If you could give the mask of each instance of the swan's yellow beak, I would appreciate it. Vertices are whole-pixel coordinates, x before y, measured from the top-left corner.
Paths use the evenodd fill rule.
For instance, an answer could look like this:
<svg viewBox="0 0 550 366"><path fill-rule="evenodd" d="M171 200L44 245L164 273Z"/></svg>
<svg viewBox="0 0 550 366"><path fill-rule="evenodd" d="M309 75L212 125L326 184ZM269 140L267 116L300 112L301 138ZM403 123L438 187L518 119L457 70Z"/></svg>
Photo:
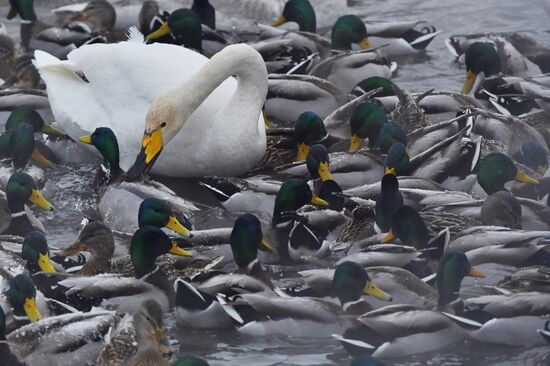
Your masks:
<svg viewBox="0 0 550 366"><path fill-rule="evenodd" d="M163 146L162 129L159 128L150 133L145 132L142 142L142 148L136 159L134 165L128 170L127 177L130 181L139 179L144 173L150 169L162 151Z"/></svg>
<svg viewBox="0 0 550 366"><path fill-rule="evenodd" d="M372 47L372 46L368 38L366 36L365 38L357 44L363 49L371 49Z"/></svg>
<svg viewBox="0 0 550 366"><path fill-rule="evenodd" d="M174 216L173 215L169 217L169 221L168 222L165 226L166 227L182 236L187 238L192 236L190 232L186 227L182 225L178 219Z"/></svg>
<svg viewBox="0 0 550 366"><path fill-rule="evenodd" d="M43 196L40 190L36 189L33 189L32 192L31 196L29 197L29 201L39 207L45 210L52 211L54 210L54 208Z"/></svg>
<svg viewBox="0 0 550 366"><path fill-rule="evenodd" d="M349 150L349 152L354 152L358 151L361 147L364 141L364 138L362 138L354 134L351 139Z"/></svg>
<svg viewBox="0 0 550 366"><path fill-rule="evenodd" d="M49 168L53 167L54 163L48 159L35 147L32 152L31 157L32 159L40 164L45 167Z"/></svg>
<svg viewBox="0 0 550 366"><path fill-rule="evenodd" d="M162 37L171 33L171 30L168 24L168 22L164 22L159 29L151 33L147 36L147 40L154 40Z"/></svg>
<svg viewBox="0 0 550 366"><path fill-rule="evenodd" d="M462 94L466 94L470 93L477 77L477 76L474 72L470 71L467 71L466 78L462 90Z"/></svg>
<svg viewBox="0 0 550 366"><path fill-rule="evenodd" d="M286 22L288 21L286 19L282 14L277 20L272 23L272 26L277 27L275 26L279 26L285 23Z"/></svg>

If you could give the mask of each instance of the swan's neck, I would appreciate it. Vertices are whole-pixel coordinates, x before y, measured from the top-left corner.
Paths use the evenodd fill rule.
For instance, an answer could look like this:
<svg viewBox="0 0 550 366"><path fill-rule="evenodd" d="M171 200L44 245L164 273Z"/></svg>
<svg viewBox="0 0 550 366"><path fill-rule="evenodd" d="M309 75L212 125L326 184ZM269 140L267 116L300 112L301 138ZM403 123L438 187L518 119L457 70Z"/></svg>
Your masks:
<svg viewBox="0 0 550 366"><path fill-rule="evenodd" d="M235 113L239 116L248 115L251 121L256 125L267 94L267 71L263 59L255 50L248 46L240 44L228 46L220 52L212 57L210 61L196 74L183 85L164 95L175 108L174 112L174 123L166 127L166 139L169 140L175 136L190 116L215 89L228 78L232 76L236 77L238 84L236 92L223 110L217 112L227 117Z"/></svg>

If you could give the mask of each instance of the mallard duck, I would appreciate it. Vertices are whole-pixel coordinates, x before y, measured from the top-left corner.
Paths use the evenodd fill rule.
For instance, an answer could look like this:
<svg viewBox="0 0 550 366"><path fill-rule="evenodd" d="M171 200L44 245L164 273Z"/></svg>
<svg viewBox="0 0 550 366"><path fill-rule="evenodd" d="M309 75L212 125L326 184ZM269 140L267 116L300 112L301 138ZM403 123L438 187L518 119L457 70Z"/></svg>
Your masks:
<svg viewBox="0 0 550 366"><path fill-rule="evenodd" d="M131 175L136 178L156 161L164 145L175 138L174 143L167 145L153 172L170 176L239 175L254 167L265 153L265 131L264 122L260 115L267 91L267 75L263 61L257 52L245 45L228 46L210 60L192 51L175 45L157 44L145 45L141 34L133 28L129 41L106 45L100 44L83 46L70 53L66 62L40 51L35 52L35 64L45 82L56 120L73 139L93 130L101 125L112 128L119 141L120 155L120 166L124 169L130 167L134 158L139 155ZM119 71L114 65L124 65L124 73L129 75L128 84L118 84L122 89L114 89L109 72L119 75ZM90 99L83 96L106 84L110 93L101 93L102 99L93 98L97 103L90 104ZM204 120L210 121L208 127L210 142L195 138L198 130L205 136ZM145 135L139 136L139 131L131 126L145 118ZM147 90L147 97L135 94L135 88L129 85L138 82L140 90ZM146 74L152 75L155 82L147 86L141 84ZM245 98L237 105L218 102L233 98ZM169 109L175 113L182 113L186 118L176 118L174 113L169 119L165 114ZM83 103L79 108L72 97L81 94ZM233 152L220 161L218 154L220 150ZM193 101L187 98L189 89L195 90ZM240 87L236 93L237 81L230 75L237 75ZM251 94L241 95L241 90L255 91ZM181 73L182 59L186 67L187 72ZM120 105L132 105L131 112ZM217 78L205 77L212 72L216 74ZM85 75L87 82L80 78L78 74ZM185 130L180 134L176 133L185 125ZM144 63L148 56L154 61ZM119 96L124 96L125 101L121 103ZM162 95L151 107L151 102ZM66 98L70 98L72 102L66 104ZM141 139L143 151L139 153ZM129 52L137 56L129 58ZM143 65L155 65L153 69ZM183 153L187 159L180 159ZM207 103L200 105L207 98ZM108 62L102 65L101 60Z"/></svg>
<svg viewBox="0 0 550 366"><path fill-rule="evenodd" d="M381 182L381 188L380 197L376 202L375 210L376 216L376 225L381 232L388 232L391 228L391 224L393 216L398 209L404 205L402 196L399 191L399 183L396 174L385 174Z"/></svg>
<svg viewBox="0 0 550 366"><path fill-rule="evenodd" d="M179 324L189 328L223 328L233 325L232 318L222 309L223 305L216 295L220 292L224 293L233 291L228 284L242 283L236 287L247 289L246 283L260 283L260 288L273 289L274 285L264 272L257 258L258 249L269 252L273 251L271 245L264 240L260 222L256 216L247 213L238 217L231 232L230 243L234 260L237 266L236 272L227 274L223 273L214 274L201 281L197 279L190 283L182 279L177 280L175 285L176 291L176 317ZM215 292L211 291L215 287Z"/></svg>
<svg viewBox="0 0 550 366"><path fill-rule="evenodd" d="M346 322L342 315L347 314L355 315L364 313L370 306L360 297L364 293L385 301L391 301L392 297L372 282L364 268L352 262L344 262L339 265L334 272L332 284L334 293L340 302L340 306L323 299L308 297L293 297L279 298L267 297L261 294L241 294L235 302L237 306L243 303L252 307L256 312L272 317L283 318L279 320L257 321L250 322L240 327L239 331L249 334L268 334L275 333L296 334L309 334L309 336L322 337L327 336L327 330L331 331L343 327ZM317 331L312 334L311 329L315 329Z"/></svg>
<svg viewBox="0 0 550 366"><path fill-rule="evenodd" d="M122 363L127 363L131 365L169 365L170 357L166 354L169 349L169 345L163 318L163 312L161 307L158 302L153 299L148 299L143 302L137 312L133 315L127 314L114 326L109 331L108 340L97 359L97 364L102 366L111 365Z"/></svg>
<svg viewBox="0 0 550 366"><path fill-rule="evenodd" d="M6 317L3 309L0 306L0 354L5 362L10 365L19 366L25 365L11 352L10 347L6 339Z"/></svg>
<svg viewBox="0 0 550 366"><path fill-rule="evenodd" d="M521 169L516 166L509 157L500 153L491 153L481 159L477 172L478 182L488 195L505 190L504 184L512 180L516 180L528 184L538 184L539 181L529 176Z"/></svg>
<svg viewBox="0 0 550 366"><path fill-rule="evenodd" d="M190 253L180 248L168 238L162 230L153 226L144 226L136 231L131 239L130 254L135 272L135 278L124 277L113 274L104 274L88 277L80 276L72 278L66 278L58 283L68 288L68 294L77 294L82 298L89 301L95 301L105 307L114 307L119 312L128 312L135 311L144 299L155 298L165 310L173 307L175 299L175 293L166 276L155 262L158 257L169 252L184 256L190 256Z"/></svg>
<svg viewBox="0 0 550 366"><path fill-rule="evenodd" d="M368 101L358 106L351 115L349 120L351 133L351 138L349 150L350 152L354 152L360 149L363 144L364 140L368 138L368 145L370 150L379 148L380 141L379 143L380 132L384 124L388 122L387 116L383 109L376 103Z"/></svg>
<svg viewBox="0 0 550 366"><path fill-rule="evenodd" d="M9 234L23 236L28 232L34 229L38 229L44 231L42 224L37 220L27 206L27 204L32 203L41 208L51 212L54 208L43 196L32 177L23 172L16 172L10 178L6 187L6 194L7 204L9 211L10 218L3 220L4 226L1 231L4 234Z"/></svg>
<svg viewBox="0 0 550 366"><path fill-rule="evenodd" d="M18 170L26 167L31 157L34 156L34 160L38 161L44 166L49 167L53 166L53 163L43 156L35 147L35 143L33 127L29 124L23 123L16 128L7 132L0 137L0 141L2 141L2 146L0 149L0 155L7 158L11 158L11 161L14 168Z"/></svg>
<svg viewBox="0 0 550 366"><path fill-rule="evenodd" d="M125 182L126 175L119 165L119 149L117 139L112 130L108 128L97 128L91 136L81 136L79 141L92 145L99 150L104 159L104 165L98 169L94 183L98 189L101 196L99 203L99 210L105 222L111 225L113 229L125 232L130 232L138 226L136 222L136 215L128 215L134 212L138 211L144 210L137 218L156 225L165 220L162 226L169 225L175 231L184 236L190 236L188 229L181 225L172 211L177 211L177 215L184 215L186 224L190 223L186 216L193 210L199 210L195 205L176 196L174 192L161 184L152 181L146 182ZM158 211L156 219L152 216L154 211Z"/></svg>
<svg viewBox="0 0 550 366"><path fill-rule="evenodd" d="M356 354L370 354L378 359L395 358L406 356L418 353L434 351L446 345L450 345L466 338L467 334L463 328L479 328L482 324L439 311L458 298L461 283L463 278L468 275L477 277L484 276L481 272L472 267L464 254L451 252L444 255L441 259L437 274L438 303L437 310L426 310L408 305L387 306L362 315L358 319L360 325L350 328L344 333L343 337L337 336L349 353Z"/></svg>
<svg viewBox="0 0 550 366"><path fill-rule="evenodd" d="M29 276L25 274L19 274L9 279L9 287L5 294L7 301L10 305L13 312L13 320L17 321L20 320L27 320L31 322L35 322L42 319L43 315L37 306L37 300L36 302L37 292L35 287Z"/></svg>

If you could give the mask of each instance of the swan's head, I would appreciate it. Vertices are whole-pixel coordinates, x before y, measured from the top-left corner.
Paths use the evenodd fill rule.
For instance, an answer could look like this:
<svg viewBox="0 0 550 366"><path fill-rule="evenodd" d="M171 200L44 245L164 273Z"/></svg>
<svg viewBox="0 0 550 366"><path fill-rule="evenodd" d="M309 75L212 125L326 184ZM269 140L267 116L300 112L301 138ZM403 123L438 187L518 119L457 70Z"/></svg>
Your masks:
<svg viewBox="0 0 550 366"><path fill-rule="evenodd" d="M138 179L141 176L149 171L160 154L164 145L174 137L178 130L175 120L185 123L187 116L176 110L176 105L169 95L164 95L157 98L152 104L147 114L145 122L145 129L142 141L142 148L134 164L128 172L127 176L132 180Z"/></svg>

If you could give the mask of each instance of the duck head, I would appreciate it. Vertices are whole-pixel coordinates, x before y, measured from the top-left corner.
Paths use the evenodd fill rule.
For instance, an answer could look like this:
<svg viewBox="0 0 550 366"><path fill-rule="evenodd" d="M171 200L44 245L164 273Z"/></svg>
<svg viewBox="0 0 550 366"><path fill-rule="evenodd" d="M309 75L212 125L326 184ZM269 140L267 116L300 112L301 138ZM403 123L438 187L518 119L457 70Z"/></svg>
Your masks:
<svg viewBox="0 0 550 366"><path fill-rule="evenodd" d="M316 144L311 147L306 159L306 164L309 172L312 179L321 179L321 181L331 180L332 176L329 165L330 161L328 153L324 145Z"/></svg>
<svg viewBox="0 0 550 366"><path fill-rule="evenodd" d="M6 122L5 127L5 131L9 130L14 129L22 123L26 123L30 124L33 128L34 132L41 132L47 135L67 138L67 136L64 132L49 125L45 123L45 122L39 113L35 110L31 108L25 107L21 107L16 109L11 113Z"/></svg>
<svg viewBox="0 0 550 366"><path fill-rule="evenodd" d="M180 358L172 365L175 366L209 366L209 363L202 359L197 357L191 356L185 356Z"/></svg>
<svg viewBox="0 0 550 366"><path fill-rule="evenodd" d="M147 41L153 41L169 34L172 34L178 44L182 45L187 48L197 50L198 52L202 52L202 28L200 19L194 11L190 9L178 9L171 13L168 17L166 21L162 24L160 28L154 31L147 36Z"/></svg>
<svg viewBox="0 0 550 366"><path fill-rule="evenodd" d="M110 128L104 127L98 127L90 136L83 136L79 138L80 142L92 145L99 151L103 158L105 166L108 168L111 174L116 175L122 171L119 165L119 148L117 139L114 133Z"/></svg>
<svg viewBox="0 0 550 366"><path fill-rule="evenodd" d="M194 0L191 8L197 15L201 23L207 26L212 29L216 29L215 15L215 11L214 7L210 4L208 0Z"/></svg>
<svg viewBox="0 0 550 366"><path fill-rule="evenodd" d="M333 292L339 300L345 311L347 307L346 304L350 305L360 299L362 294L367 294L381 300L388 301L392 300L391 296L379 288L372 282L364 268L354 262L347 261L340 264L336 269L333 276Z"/></svg>
<svg viewBox="0 0 550 366"><path fill-rule="evenodd" d="M114 238L111 229L101 222L91 221L80 231L78 239L73 244L62 251L58 255L63 257L67 256L71 256L84 251L91 252L91 257L82 268L81 273L94 274L110 271L110 262L114 252Z"/></svg>
<svg viewBox="0 0 550 366"><path fill-rule="evenodd" d="M164 324L163 313L161 306L155 299L149 299L144 301L134 316L133 321L136 333L136 336L140 349L154 349L161 354L163 354L169 351L169 342L166 329Z"/></svg>
<svg viewBox="0 0 550 366"><path fill-rule="evenodd" d="M22 258L26 260L28 264L27 265L31 268L31 272L36 272L40 271L50 273L57 272L53 266L49 256L49 247L45 235L40 231L36 230L28 233L25 237L23 242L21 254Z"/></svg>
<svg viewBox="0 0 550 366"><path fill-rule="evenodd" d="M497 52L493 44L485 42L473 42L468 48L465 55L466 71L466 79L463 86L462 93L467 94L471 92L474 88L478 89L485 77L497 74L501 72L501 63Z"/></svg>
<svg viewBox="0 0 550 366"><path fill-rule="evenodd" d="M405 146L401 142L396 142L388 149L384 164L385 173L392 173L398 175L408 175L410 168L410 160L409 155Z"/></svg>
<svg viewBox="0 0 550 366"><path fill-rule="evenodd" d="M339 212L343 211L345 203L345 199L342 195L342 190L338 183L331 179L323 181L319 189L319 197L330 205L322 207L329 209Z"/></svg>
<svg viewBox="0 0 550 366"><path fill-rule="evenodd" d="M380 132L384 124L388 122L386 112L377 103L368 101L357 106L352 113L350 119L350 126L352 135L349 150L350 152L354 152L360 149L365 139L369 138L369 148L377 148L379 145L378 139L379 141Z"/></svg>
<svg viewBox="0 0 550 366"><path fill-rule="evenodd" d="M372 96L377 97L394 96L395 92L393 88L393 83L388 79L381 77L375 76L363 80L358 83L354 89L361 88L361 94L364 92L368 92L382 87L382 90Z"/></svg>
<svg viewBox="0 0 550 366"><path fill-rule="evenodd" d="M33 0L9 0L10 6L9 12L6 19L12 19L18 15L22 20L29 21L36 21L37 17L34 8Z"/></svg>
<svg viewBox="0 0 550 366"><path fill-rule="evenodd" d="M436 279L436 283L439 296L438 301L438 307L442 307L458 298L461 282L465 276L480 277L484 277L484 274L480 271L472 267L465 254L454 252L446 252L440 260Z"/></svg>
<svg viewBox="0 0 550 366"><path fill-rule="evenodd" d="M315 112L303 112L298 118L295 123L295 137L298 145L297 148L297 152L296 161L305 161L311 147L314 143L318 143L325 139L328 135L322 120Z"/></svg>
<svg viewBox="0 0 550 366"><path fill-rule="evenodd" d="M320 206L328 206L328 203L324 200L316 196L311 190L306 180L300 179L290 179L282 184L276 197L275 201L272 224L276 225L282 222L290 220L290 219L283 220L282 213L288 211L295 211L307 204L312 204Z"/></svg>
<svg viewBox="0 0 550 366"><path fill-rule="evenodd" d="M45 210L53 211L54 207L44 198L36 183L32 177L26 173L22 172L15 172L10 178L6 187L6 194L9 208L12 214L24 211L24 205L28 203L32 203Z"/></svg>
<svg viewBox="0 0 550 366"><path fill-rule="evenodd" d="M305 32L316 33L316 17L314 9L308 0L288 0L285 4L282 15L271 25L276 26L289 22L296 22L299 26L299 30Z"/></svg>
<svg viewBox="0 0 550 366"><path fill-rule="evenodd" d="M389 149L394 143L398 142L407 147L407 135L405 131L399 124L392 122L388 122L383 125L380 131L379 142L380 150L382 154L387 154Z"/></svg>
<svg viewBox="0 0 550 366"><path fill-rule="evenodd" d="M338 50L352 50L352 44L358 44L361 48L366 49L372 48L367 36L367 31L365 23L358 17L354 15L346 15L339 18L333 26L331 35L332 43L332 48Z"/></svg>
<svg viewBox="0 0 550 366"><path fill-rule="evenodd" d="M382 232L386 232L390 230L393 216L398 209L403 206L403 198L399 190L399 185L397 177L395 174L390 173L384 175L381 182L381 192L380 197L377 201L375 210L376 214L375 223Z"/></svg>
<svg viewBox="0 0 550 366"><path fill-rule="evenodd" d="M11 153L13 165L16 169L20 169L24 168L27 164L29 159L33 153L35 146L34 133L33 129L31 125L27 123L20 123L17 127L12 133L11 140Z"/></svg>
<svg viewBox="0 0 550 366"><path fill-rule="evenodd" d="M543 177L548 169L548 159L547 152L542 146L537 143L533 141L529 141L522 144L521 151L523 158L524 163L530 168L534 170Z"/></svg>
<svg viewBox="0 0 550 366"><path fill-rule="evenodd" d="M268 252L273 252L273 248L268 242L263 239L261 224L257 217L253 214L245 213L237 218L234 224L230 237L230 243L234 259L238 267L247 269L257 261L257 253L258 249Z"/></svg>
<svg viewBox="0 0 550 366"><path fill-rule="evenodd" d="M183 225L180 222L173 212L169 204L165 201L154 198L147 198L141 203L138 214L138 221L140 227L148 225L159 227L159 228L164 227L168 228L186 238L193 237L189 230Z"/></svg>
<svg viewBox="0 0 550 366"><path fill-rule="evenodd" d="M131 240L130 254L135 270L137 279L153 271L156 267L155 260L161 255L169 253L181 256L193 256L190 252L178 247L176 243L171 241L169 237L158 227L148 225L139 228L134 234Z"/></svg>
<svg viewBox="0 0 550 366"><path fill-rule="evenodd" d="M21 317L26 316L30 322L34 322L40 320L42 317L36 305L36 289L30 277L25 274L19 274L10 280L10 287L5 293L13 309L15 316L19 316Z"/></svg>
<svg viewBox="0 0 550 366"><path fill-rule="evenodd" d="M499 191L506 190L504 184L513 180L529 184L539 184L538 180L535 179L526 175L524 171L516 166L510 158L503 154L499 153L491 153L484 157L479 163L477 174L478 182L485 191L489 195Z"/></svg>
<svg viewBox="0 0 550 366"><path fill-rule="evenodd" d="M391 228L388 234L383 239L383 243L389 242L395 238L399 238L404 245L411 246L419 250L426 248L429 241L429 231L424 221L415 209L409 206L404 205L396 210L392 217Z"/></svg>

